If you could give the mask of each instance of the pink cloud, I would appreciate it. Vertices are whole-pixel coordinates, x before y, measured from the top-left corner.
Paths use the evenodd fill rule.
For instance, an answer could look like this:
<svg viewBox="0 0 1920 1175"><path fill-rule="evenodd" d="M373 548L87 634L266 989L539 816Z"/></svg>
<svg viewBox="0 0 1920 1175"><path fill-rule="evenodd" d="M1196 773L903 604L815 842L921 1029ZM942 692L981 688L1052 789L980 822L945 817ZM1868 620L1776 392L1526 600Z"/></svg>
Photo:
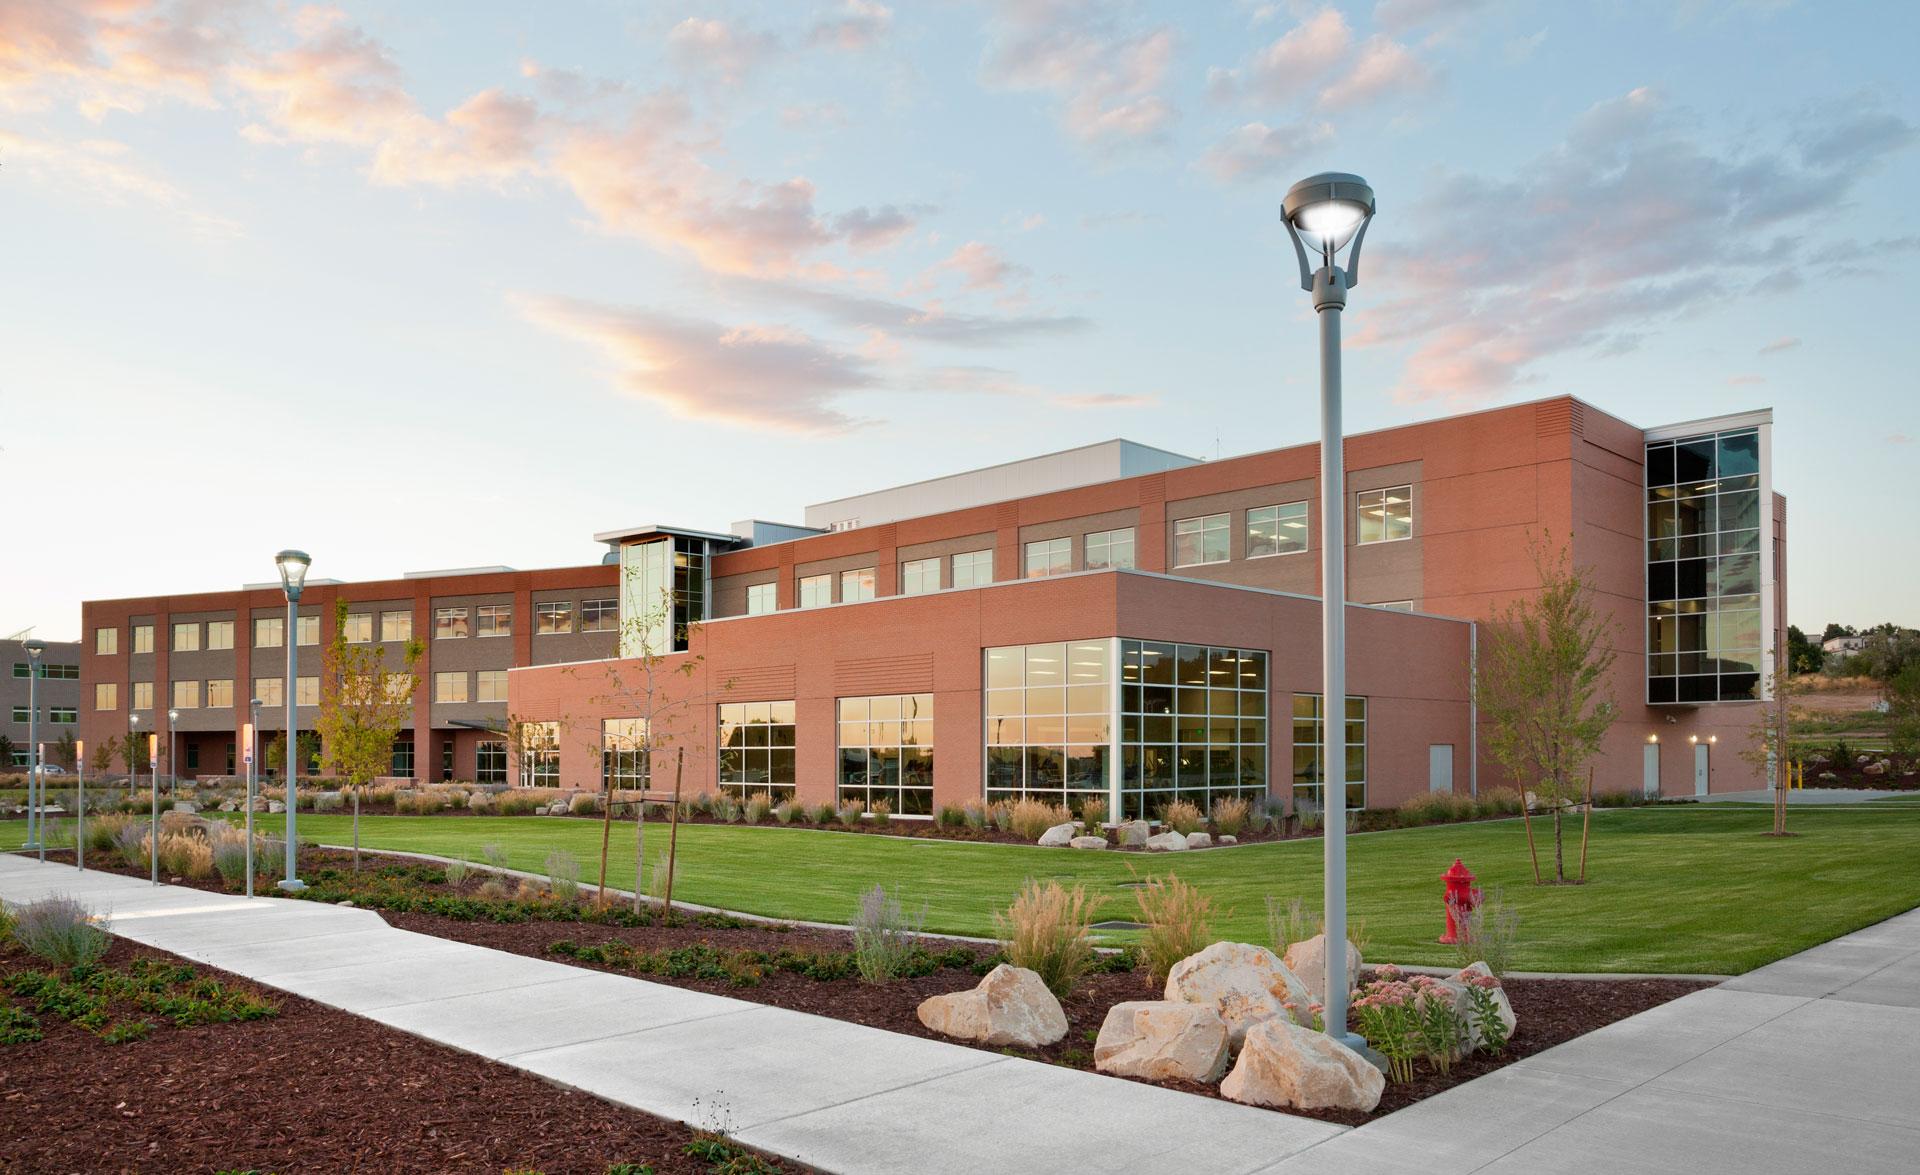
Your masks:
<svg viewBox="0 0 1920 1175"><path fill-rule="evenodd" d="M722 81L736 82L774 56L779 50L778 40L770 34L737 28L724 19L688 17L673 27L666 36L668 55L683 68L708 73Z"/></svg>
<svg viewBox="0 0 1920 1175"><path fill-rule="evenodd" d="M1161 93L1176 42L1171 28L1164 26L1135 31L1121 29L1111 8L1094 0L998 0L990 26L991 39L982 71L983 82L998 89L1052 93L1062 102L1062 124L1070 134L1088 144L1110 144L1150 138L1162 132L1173 118L1173 109Z"/></svg>
<svg viewBox="0 0 1920 1175"><path fill-rule="evenodd" d="M854 52L866 50L885 39L892 29L893 12L886 5L868 0L843 0L838 6L815 20L808 33L809 44Z"/></svg>
<svg viewBox="0 0 1920 1175"><path fill-rule="evenodd" d="M1353 43L1352 31L1344 16L1335 8L1325 7L1308 16L1234 70L1214 69L1209 76L1209 87L1217 97L1247 96L1270 102L1286 102L1307 92L1314 84L1334 71L1347 58Z"/></svg>
<svg viewBox="0 0 1920 1175"><path fill-rule="evenodd" d="M1783 336L1770 341L1759 348L1757 353L1761 355L1775 354L1799 347L1802 341L1798 336Z"/></svg>
<svg viewBox="0 0 1920 1175"><path fill-rule="evenodd" d="M1402 44L1377 34L1362 45L1354 61L1320 92L1318 104L1326 110L1343 110L1371 104L1392 97L1404 97L1425 92L1433 88L1437 79L1433 71Z"/></svg>
<svg viewBox="0 0 1920 1175"><path fill-rule="evenodd" d="M1003 290L1012 282L1023 279L1029 272L1025 267L1012 263L991 246L979 241L968 241L932 268L936 271L949 271L960 275L963 288L970 290Z"/></svg>

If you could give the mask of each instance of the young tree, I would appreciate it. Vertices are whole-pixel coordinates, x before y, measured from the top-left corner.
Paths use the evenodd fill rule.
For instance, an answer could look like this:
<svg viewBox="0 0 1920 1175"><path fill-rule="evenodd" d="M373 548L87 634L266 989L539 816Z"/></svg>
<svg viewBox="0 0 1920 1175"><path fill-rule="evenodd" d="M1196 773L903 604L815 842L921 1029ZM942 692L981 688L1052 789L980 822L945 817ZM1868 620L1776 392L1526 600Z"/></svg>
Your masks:
<svg viewBox="0 0 1920 1175"><path fill-rule="evenodd" d="M0 765L11 771L13 758L17 746L9 736L0 733Z"/></svg>
<svg viewBox="0 0 1920 1175"><path fill-rule="evenodd" d="M55 743L50 753L51 761L69 771L75 770L77 766L78 751L76 739L71 731L65 731Z"/></svg>
<svg viewBox="0 0 1920 1175"><path fill-rule="evenodd" d="M1791 742L1792 722L1791 699L1798 690L1792 674L1782 670L1776 645L1774 672L1768 676L1768 688L1772 696L1761 704L1760 719L1751 732L1749 746L1740 752L1742 758L1756 767L1769 777L1774 791L1774 821L1769 835L1783 837L1789 835L1786 825L1788 792L1791 779Z"/></svg>
<svg viewBox="0 0 1920 1175"><path fill-rule="evenodd" d="M1539 592L1507 606L1485 630L1474 687L1481 718L1488 730L1487 751L1523 788L1529 786L1553 807L1556 881L1565 882L1562 811L1580 798L1586 762L1593 758L1618 711L1605 686L1614 658L1610 623L1596 608L1587 574L1573 566L1565 548L1550 556L1541 542L1529 549L1540 578Z"/></svg>
<svg viewBox="0 0 1920 1175"><path fill-rule="evenodd" d="M98 775L103 777L111 770L114 760L122 755L122 739L118 736L109 736L98 743L88 757L90 766Z"/></svg>
<svg viewBox="0 0 1920 1175"><path fill-rule="evenodd" d="M298 734L297 745L299 760L310 774L319 761L322 745L319 736L314 731L303 731ZM284 732L276 732L268 737L264 753L265 766L270 773L285 771L285 741Z"/></svg>
<svg viewBox="0 0 1920 1175"><path fill-rule="evenodd" d="M353 859L356 872L359 866L359 829L361 790L376 777L388 773L396 735L410 718L417 677L413 670L425 648L417 638L407 641L399 668L386 665L384 647L376 643L357 644L346 641L348 602L342 599L336 603L335 636L324 652L320 704L315 726L336 773L344 778L353 801Z"/></svg>
<svg viewBox="0 0 1920 1175"><path fill-rule="evenodd" d="M1884 692L1888 710L1890 735L1892 748L1897 754L1910 759L1920 748L1920 659L1908 664L1888 682Z"/></svg>

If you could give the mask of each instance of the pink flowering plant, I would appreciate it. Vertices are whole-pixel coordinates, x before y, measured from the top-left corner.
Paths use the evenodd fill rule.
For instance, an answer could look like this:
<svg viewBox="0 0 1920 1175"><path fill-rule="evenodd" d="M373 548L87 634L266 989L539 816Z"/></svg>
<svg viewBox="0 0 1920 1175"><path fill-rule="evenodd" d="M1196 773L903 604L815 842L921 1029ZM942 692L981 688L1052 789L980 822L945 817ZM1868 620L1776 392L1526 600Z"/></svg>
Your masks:
<svg viewBox="0 0 1920 1175"><path fill-rule="evenodd" d="M1452 1062L1465 1051L1470 1028L1457 1009L1455 988L1425 974L1405 977L1399 969L1390 965L1376 969L1373 979L1352 994L1351 1006L1362 1033L1388 1062L1388 1079L1399 1083L1412 1080L1415 1060L1423 1058L1440 1073L1449 1072Z"/></svg>
<svg viewBox="0 0 1920 1175"><path fill-rule="evenodd" d="M1508 1030L1495 994L1501 990L1501 981L1493 975L1474 972L1459 977L1466 986L1469 1008L1469 1018L1481 1046L1493 1053L1503 1052L1508 1042Z"/></svg>

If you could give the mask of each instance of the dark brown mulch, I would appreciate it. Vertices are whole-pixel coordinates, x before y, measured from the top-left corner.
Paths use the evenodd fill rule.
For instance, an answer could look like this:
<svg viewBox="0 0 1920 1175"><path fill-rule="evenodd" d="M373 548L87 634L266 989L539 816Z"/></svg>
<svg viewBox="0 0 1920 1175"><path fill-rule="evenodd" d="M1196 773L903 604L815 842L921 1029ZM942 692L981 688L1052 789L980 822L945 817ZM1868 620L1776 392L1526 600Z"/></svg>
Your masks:
<svg viewBox="0 0 1920 1175"><path fill-rule="evenodd" d="M0 1171L93 1172L260 1170L282 1173L351 1171L498 1172L521 1169L599 1175L613 1162L649 1163L660 1173L708 1172L711 1164L682 1154L694 1130L547 1082L512 1068L416 1038L357 1016L269 990L208 967L199 971L279 1003L279 1016L250 1022L179 1028L160 1021L147 1039L114 1045L50 1013L39 1014L43 1041L0 1046ZM142 957L184 960L119 939L105 961L118 966ZM16 948L0 948L0 974L45 966Z"/></svg>

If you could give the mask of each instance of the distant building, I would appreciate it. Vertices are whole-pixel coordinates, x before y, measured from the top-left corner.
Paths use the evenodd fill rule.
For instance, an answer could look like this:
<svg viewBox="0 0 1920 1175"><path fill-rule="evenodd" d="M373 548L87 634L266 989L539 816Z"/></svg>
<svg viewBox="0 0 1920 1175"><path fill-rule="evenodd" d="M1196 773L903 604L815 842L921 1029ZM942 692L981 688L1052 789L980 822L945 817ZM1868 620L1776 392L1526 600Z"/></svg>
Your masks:
<svg viewBox="0 0 1920 1175"><path fill-rule="evenodd" d="M1852 655L1863 651L1866 645L1866 638L1861 636L1838 636L1824 641L1821 647L1825 654Z"/></svg>
<svg viewBox="0 0 1920 1175"><path fill-rule="evenodd" d="M82 687L80 646L78 642L49 642L41 656L37 698L39 709L38 737L47 749L47 762L54 762L54 745L66 734L78 735ZM30 763L30 724L31 662L21 640L0 640L0 730L13 744L11 761L0 765L0 770L25 769Z"/></svg>

